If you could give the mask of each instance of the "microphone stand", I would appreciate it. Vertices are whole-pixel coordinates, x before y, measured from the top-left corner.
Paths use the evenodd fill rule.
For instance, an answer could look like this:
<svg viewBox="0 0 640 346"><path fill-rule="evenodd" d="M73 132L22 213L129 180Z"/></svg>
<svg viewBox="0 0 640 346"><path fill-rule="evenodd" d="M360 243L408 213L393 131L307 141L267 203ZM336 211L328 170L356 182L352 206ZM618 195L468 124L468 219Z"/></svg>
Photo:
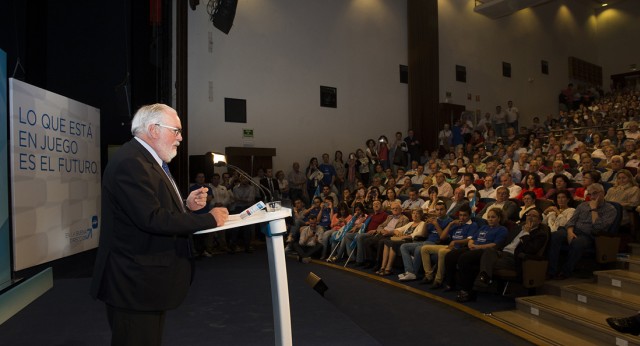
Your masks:
<svg viewBox="0 0 640 346"><path fill-rule="evenodd" d="M219 165L220 166L226 166L234 170L239 174L249 181L252 184L256 187L264 194L265 198L267 198L267 202L275 202L273 196L270 191L263 186L259 184L258 184L244 171L238 167L228 163Z"/></svg>

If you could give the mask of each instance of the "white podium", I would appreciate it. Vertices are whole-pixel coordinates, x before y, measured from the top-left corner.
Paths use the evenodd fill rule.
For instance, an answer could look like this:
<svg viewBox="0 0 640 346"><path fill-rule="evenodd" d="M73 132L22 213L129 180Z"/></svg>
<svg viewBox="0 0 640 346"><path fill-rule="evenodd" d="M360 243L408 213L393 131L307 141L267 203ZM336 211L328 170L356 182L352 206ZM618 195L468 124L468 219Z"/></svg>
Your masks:
<svg viewBox="0 0 640 346"><path fill-rule="evenodd" d="M290 208L281 208L279 211L269 212L262 210L244 219L233 221L229 221L220 227L199 231L194 234L200 234L220 231L233 228L262 223L267 223L266 241L268 254L274 321L275 339L275 344L278 345L288 346L292 345L292 336L288 286L283 237L286 233L286 229L285 218L292 215Z"/></svg>

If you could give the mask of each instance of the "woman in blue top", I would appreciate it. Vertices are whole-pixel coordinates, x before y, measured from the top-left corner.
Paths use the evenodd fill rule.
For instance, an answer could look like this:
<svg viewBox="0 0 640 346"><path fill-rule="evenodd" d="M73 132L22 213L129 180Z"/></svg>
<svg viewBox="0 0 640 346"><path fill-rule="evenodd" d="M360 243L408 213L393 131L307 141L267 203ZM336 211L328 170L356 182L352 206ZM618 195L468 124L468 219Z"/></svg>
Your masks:
<svg viewBox="0 0 640 346"><path fill-rule="evenodd" d="M459 292L456 300L460 302L467 302L475 299L475 292L472 291L474 281L479 272L479 265L484 249L500 246L506 239L508 232L506 228L500 224L507 220L501 208L492 208L488 211L487 220L488 224L479 228L476 233L470 236L467 244L459 249L454 249L445 256L445 272L446 290L450 291L455 288L457 271L459 270L461 291Z"/></svg>

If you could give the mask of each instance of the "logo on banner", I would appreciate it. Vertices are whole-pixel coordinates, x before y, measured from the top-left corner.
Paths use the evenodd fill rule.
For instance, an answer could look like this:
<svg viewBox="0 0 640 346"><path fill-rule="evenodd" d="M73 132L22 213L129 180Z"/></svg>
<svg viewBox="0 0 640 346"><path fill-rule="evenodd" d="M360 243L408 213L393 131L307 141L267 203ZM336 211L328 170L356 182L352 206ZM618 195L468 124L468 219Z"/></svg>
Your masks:
<svg viewBox="0 0 640 346"><path fill-rule="evenodd" d="M68 232L64 236L69 239L69 243L73 245L93 238L93 230L98 228L98 217L94 215L91 219L91 228L88 228L80 230Z"/></svg>

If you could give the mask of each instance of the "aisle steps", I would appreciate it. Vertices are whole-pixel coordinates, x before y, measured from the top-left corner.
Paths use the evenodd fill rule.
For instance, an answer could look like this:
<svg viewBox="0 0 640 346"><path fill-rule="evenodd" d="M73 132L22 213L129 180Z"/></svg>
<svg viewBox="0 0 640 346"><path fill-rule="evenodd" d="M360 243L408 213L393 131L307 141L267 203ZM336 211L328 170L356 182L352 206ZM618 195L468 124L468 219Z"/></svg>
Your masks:
<svg viewBox="0 0 640 346"><path fill-rule="evenodd" d="M606 318L612 316L628 316L640 312L640 245L632 244L633 255L619 258L619 261L627 264L630 269L622 269L595 271L596 282L566 284L560 287L560 295L544 295L516 298L517 310L496 312L490 315L498 321L509 325L550 345L640 345L640 337L618 333L607 325Z"/></svg>

